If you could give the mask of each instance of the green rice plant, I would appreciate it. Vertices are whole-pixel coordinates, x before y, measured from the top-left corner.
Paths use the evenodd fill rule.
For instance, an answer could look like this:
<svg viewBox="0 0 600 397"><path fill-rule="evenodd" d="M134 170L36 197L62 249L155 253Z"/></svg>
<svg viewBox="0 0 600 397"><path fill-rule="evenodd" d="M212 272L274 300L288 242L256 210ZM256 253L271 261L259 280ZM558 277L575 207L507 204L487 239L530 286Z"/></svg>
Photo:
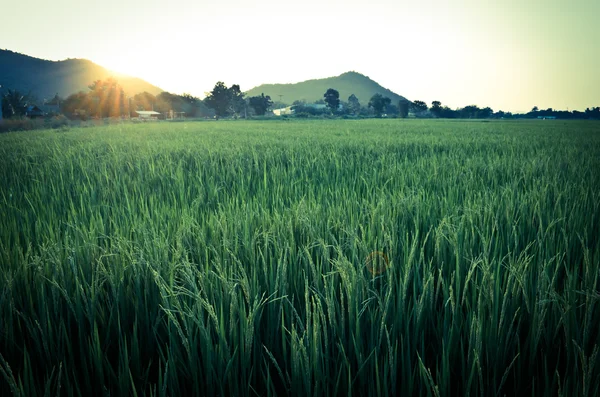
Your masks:
<svg viewBox="0 0 600 397"><path fill-rule="evenodd" d="M457 121L387 120L315 120L193 123L118 124L80 129L1 134L0 148L0 395L154 395L497 395L592 396L600 393L600 296L598 289L600 274L600 124L589 122L502 121L487 123ZM385 266L372 260L385 257Z"/></svg>

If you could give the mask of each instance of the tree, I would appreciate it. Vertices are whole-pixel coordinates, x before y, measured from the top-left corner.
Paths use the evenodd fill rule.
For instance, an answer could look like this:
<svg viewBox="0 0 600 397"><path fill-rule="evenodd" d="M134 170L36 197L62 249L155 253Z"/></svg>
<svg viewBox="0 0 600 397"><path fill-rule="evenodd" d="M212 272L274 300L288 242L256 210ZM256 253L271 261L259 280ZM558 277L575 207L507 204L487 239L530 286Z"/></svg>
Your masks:
<svg viewBox="0 0 600 397"><path fill-rule="evenodd" d="M377 117L381 117L387 105L391 104L391 99L387 97L385 97L380 94L376 94L371 97L371 98L368 104L368 107L373 109Z"/></svg>
<svg viewBox="0 0 600 397"><path fill-rule="evenodd" d="M534 106L531 111L532 112L537 112L539 110L537 106Z"/></svg>
<svg viewBox="0 0 600 397"><path fill-rule="evenodd" d="M91 114L98 117L118 117L125 113L125 94L123 89L115 78L110 77L105 80L97 80L89 86L90 92L89 94L93 102Z"/></svg>
<svg viewBox="0 0 600 397"><path fill-rule="evenodd" d="M493 111L490 107L486 107L484 108L479 110L476 114L476 118L483 119L490 118L494 112Z"/></svg>
<svg viewBox="0 0 600 397"><path fill-rule="evenodd" d="M406 100L400 100L398 106L399 112L399 116L402 118L407 118L409 113L409 108L410 102Z"/></svg>
<svg viewBox="0 0 600 397"><path fill-rule="evenodd" d="M426 103L422 101L418 100L416 100L412 102L412 109L415 114L427 111L428 107Z"/></svg>
<svg viewBox="0 0 600 397"><path fill-rule="evenodd" d="M205 117L211 114L210 110L205 106L202 100L190 94L186 93L179 95L167 92L163 92L156 96L154 103L154 110L161 112L170 112L171 110L175 112L183 112L186 117Z"/></svg>
<svg viewBox="0 0 600 397"><path fill-rule="evenodd" d="M90 115L91 109L91 103L90 98L87 93L82 92L78 92L69 96L63 101L62 101L60 106L61 112L71 117L76 117L85 118Z"/></svg>
<svg viewBox="0 0 600 397"><path fill-rule="evenodd" d="M244 118L246 116L246 112L247 104L245 98L244 100L244 95L241 91L240 86L235 84L229 88L230 102L230 112L237 116L244 114Z"/></svg>
<svg viewBox="0 0 600 397"><path fill-rule="evenodd" d="M359 113L360 111L360 104L358 98L353 94L351 94L348 98L348 108L350 113L355 115Z"/></svg>
<svg viewBox="0 0 600 397"><path fill-rule="evenodd" d="M214 109L217 118L224 117L228 115L228 111L230 106L230 91L224 83L219 81L215 85L212 91L208 93L205 100L205 104L210 108Z"/></svg>
<svg viewBox="0 0 600 397"><path fill-rule="evenodd" d="M3 117L8 118L21 116L25 116L26 109L29 104L29 98L26 96L21 94L19 91L8 89L7 93L2 97L1 105Z"/></svg>
<svg viewBox="0 0 600 397"><path fill-rule="evenodd" d="M331 112L334 112L338 110L340 103L339 97L339 93L336 89L329 88L324 95L324 100L329 108L330 108Z"/></svg>
<svg viewBox="0 0 600 397"><path fill-rule="evenodd" d="M256 115L263 116L269 109L273 104L271 100L270 96L266 96L262 92L261 95L252 97L249 98L249 105L253 108Z"/></svg>
<svg viewBox="0 0 600 397"><path fill-rule="evenodd" d="M585 113L585 117L588 118L595 119L599 119L600 117L600 107L593 107L590 109L591 108L586 108Z"/></svg>
<svg viewBox="0 0 600 397"><path fill-rule="evenodd" d="M157 102L157 97L150 93L145 91L135 95L132 100L132 110L144 110L148 111L153 110L155 105Z"/></svg>
<svg viewBox="0 0 600 397"><path fill-rule="evenodd" d="M434 116L439 117L441 116L442 110L441 102L439 101L433 101L430 110L434 115Z"/></svg>
<svg viewBox="0 0 600 397"><path fill-rule="evenodd" d="M461 118L469 118L469 119L473 118L477 118L478 113L482 110L476 105L468 105L458 111Z"/></svg>
<svg viewBox="0 0 600 397"><path fill-rule="evenodd" d="M155 110L161 112L170 112L171 110L175 112L182 112L188 109L184 110L186 103L182 96L181 96L167 92L162 92L156 96Z"/></svg>
<svg viewBox="0 0 600 397"><path fill-rule="evenodd" d="M385 108L385 112L388 117L394 117L394 118L399 116L399 110L398 106L394 105L390 99L390 103L386 104Z"/></svg>
<svg viewBox="0 0 600 397"><path fill-rule="evenodd" d="M292 103L291 108L291 110L297 115L301 113L306 113L307 107L306 101L302 100L296 100Z"/></svg>
<svg viewBox="0 0 600 397"><path fill-rule="evenodd" d="M458 116L458 112L446 106L443 106L441 110L441 117L444 118L455 118Z"/></svg>
<svg viewBox="0 0 600 397"><path fill-rule="evenodd" d="M240 115L243 111L245 115L246 103L244 96L240 89L240 86L235 84L228 88L223 82L219 81L215 85L212 91L208 93L204 101L206 106L214 110L217 118L225 117L232 114Z"/></svg>
<svg viewBox="0 0 600 397"><path fill-rule="evenodd" d="M182 111L186 112L186 116L193 117L202 117L215 116L212 112L205 104L201 99L192 95L188 93L183 93L182 95L178 96L182 103Z"/></svg>

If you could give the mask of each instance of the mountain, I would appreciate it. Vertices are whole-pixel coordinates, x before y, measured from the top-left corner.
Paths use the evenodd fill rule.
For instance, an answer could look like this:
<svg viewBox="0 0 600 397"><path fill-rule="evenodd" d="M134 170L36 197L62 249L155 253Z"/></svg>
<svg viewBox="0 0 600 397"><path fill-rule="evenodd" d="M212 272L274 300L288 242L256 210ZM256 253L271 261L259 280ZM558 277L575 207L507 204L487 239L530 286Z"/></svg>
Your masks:
<svg viewBox="0 0 600 397"><path fill-rule="evenodd" d="M323 98L324 93L330 88L336 89L340 95L340 100L347 101L348 97L353 94L357 97L362 105L367 105L371 97L375 94L380 94L391 99L393 104L397 104L401 100L407 99L383 87L368 77L356 72L347 72L338 76L321 79L309 80L293 84L264 84L254 88L246 92L247 96L256 96L262 93L270 96L273 101L278 101L282 95L281 99L283 103L291 104L296 100L304 100L310 103Z"/></svg>
<svg viewBox="0 0 600 397"><path fill-rule="evenodd" d="M52 61L35 58L7 50L0 50L0 94L9 89L17 90L24 94L31 94L40 101L53 97L58 93L61 97L65 98L71 94L81 91L88 91L88 86L96 80L114 76L124 89L127 95L133 95L146 91L155 95L160 94L163 90L141 79L112 72L88 60L82 59L71 59L60 61Z"/></svg>

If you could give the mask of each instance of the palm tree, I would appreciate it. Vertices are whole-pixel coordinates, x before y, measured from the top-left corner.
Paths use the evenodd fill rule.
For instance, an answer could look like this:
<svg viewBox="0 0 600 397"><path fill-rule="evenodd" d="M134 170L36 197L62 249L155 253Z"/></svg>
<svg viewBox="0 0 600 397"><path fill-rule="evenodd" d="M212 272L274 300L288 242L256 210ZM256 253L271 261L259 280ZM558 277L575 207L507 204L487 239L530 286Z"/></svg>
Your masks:
<svg viewBox="0 0 600 397"><path fill-rule="evenodd" d="M27 97L15 90L11 90L9 89L6 94L2 97L2 101L1 105L2 109L2 113L4 117L9 118L15 116L21 116L25 115L26 108L28 104Z"/></svg>

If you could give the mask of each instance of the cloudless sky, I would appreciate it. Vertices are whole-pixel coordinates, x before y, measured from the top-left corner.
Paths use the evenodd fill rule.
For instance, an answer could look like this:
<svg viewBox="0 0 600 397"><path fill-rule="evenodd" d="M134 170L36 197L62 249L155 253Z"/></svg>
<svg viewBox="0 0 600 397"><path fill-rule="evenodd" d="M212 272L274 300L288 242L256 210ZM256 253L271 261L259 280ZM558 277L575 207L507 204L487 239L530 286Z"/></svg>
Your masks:
<svg viewBox="0 0 600 397"><path fill-rule="evenodd" d="M203 0L110 0L91 2L76 0L30 0L12 3L3 9L0 26L0 47L44 59L86 58L115 71L140 77L166 90L177 93L188 92L201 97L220 80L229 85L238 83L244 91L263 83L289 83L333 76L352 70L365 74L385 87L411 100L438 101L453 108L473 104L506 111L528 111L535 105L541 108L578 109L600 105L600 0L497 0L493 2L477 0L419 1L355 0L252 1L244 0L222 0L211 2Z"/></svg>

